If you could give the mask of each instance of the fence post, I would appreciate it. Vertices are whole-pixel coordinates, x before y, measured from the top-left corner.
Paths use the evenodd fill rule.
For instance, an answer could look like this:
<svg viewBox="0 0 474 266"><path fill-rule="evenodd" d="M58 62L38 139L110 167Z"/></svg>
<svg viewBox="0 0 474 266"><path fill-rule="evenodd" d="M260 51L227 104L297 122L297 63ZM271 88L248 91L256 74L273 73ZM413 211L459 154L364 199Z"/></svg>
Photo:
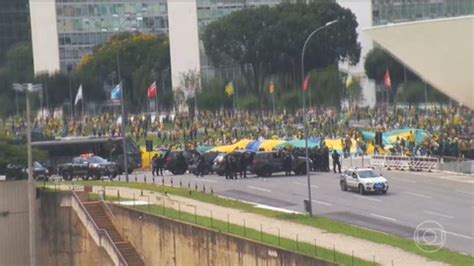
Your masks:
<svg viewBox="0 0 474 266"><path fill-rule="evenodd" d="M146 174L145 176L144 174L144 183L147 184Z"/></svg>
<svg viewBox="0 0 474 266"><path fill-rule="evenodd" d="M315 256L317 256L317 240L315 237L315 241L314 250Z"/></svg>
<svg viewBox="0 0 474 266"><path fill-rule="evenodd" d="M197 208L198 207L194 206L194 211L195 209L194 216L195 220L194 218L196 225L197 223Z"/></svg>
<svg viewBox="0 0 474 266"><path fill-rule="evenodd" d="M243 223L244 233L244 237L246 237L246 224L245 219L243 219Z"/></svg>
<svg viewBox="0 0 474 266"><path fill-rule="evenodd" d="M148 212L150 212L150 197L148 194Z"/></svg>
<svg viewBox="0 0 474 266"><path fill-rule="evenodd" d="M119 204L120 206L120 191L121 190L117 189L117 196Z"/></svg>
<svg viewBox="0 0 474 266"><path fill-rule="evenodd" d="M162 177L162 186L166 185L164 183L164 177Z"/></svg>
<svg viewBox="0 0 474 266"><path fill-rule="evenodd" d="M135 175L135 183L137 183L137 175Z"/></svg>
<svg viewBox="0 0 474 266"><path fill-rule="evenodd" d="M205 183L204 185L203 183L203 193L206 193Z"/></svg>
<svg viewBox="0 0 474 266"><path fill-rule="evenodd" d="M213 195L214 194L213 187L211 187L211 194Z"/></svg>
<svg viewBox="0 0 474 266"><path fill-rule="evenodd" d="M211 224L211 228L213 228L213 214L211 209L210 211Z"/></svg>
<svg viewBox="0 0 474 266"><path fill-rule="evenodd" d="M280 236L280 228L278 228L278 244L280 247L280 239L281 241Z"/></svg>
<svg viewBox="0 0 474 266"><path fill-rule="evenodd" d="M334 244L333 246L333 262L337 261L336 260L335 246Z"/></svg>
<svg viewBox="0 0 474 266"><path fill-rule="evenodd" d="M181 220L181 213L180 202L178 202L178 211L179 217Z"/></svg>
<svg viewBox="0 0 474 266"><path fill-rule="evenodd" d="M182 187L182 180L180 178L179 185L181 189Z"/></svg>
<svg viewBox="0 0 474 266"><path fill-rule="evenodd" d="M227 231L230 232L230 218L228 213L227 216Z"/></svg>
<svg viewBox="0 0 474 266"><path fill-rule="evenodd" d="M173 178L171 178L171 187L173 187Z"/></svg>
<svg viewBox="0 0 474 266"><path fill-rule="evenodd" d="M135 193L133 193L133 207L135 207Z"/></svg>
<svg viewBox="0 0 474 266"><path fill-rule="evenodd" d="M260 241L263 242L263 227L261 223L260 226Z"/></svg>
<svg viewBox="0 0 474 266"><path fill-rule="evenodd" d="M298 238L298 234L296 234L296 250L299 251L299 247Z"/></svg>
<svg viewBox="0 0 474 266"><path fill-rule="evenodd" d="M162 212L164 216L165 214L165 200L166 199L162 198Z"/></svg>

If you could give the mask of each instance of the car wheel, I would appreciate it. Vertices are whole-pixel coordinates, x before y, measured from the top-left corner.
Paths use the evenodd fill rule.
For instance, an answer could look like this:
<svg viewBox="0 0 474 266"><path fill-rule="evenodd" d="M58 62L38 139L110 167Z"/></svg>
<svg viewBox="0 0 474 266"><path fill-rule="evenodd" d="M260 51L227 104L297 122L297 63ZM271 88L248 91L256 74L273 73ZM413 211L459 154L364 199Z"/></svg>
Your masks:
<svg viewBox="0 0 474 266"><path fill-rule="evenodd" d="M295 172L298 175L305 175L306 173L306 165L300 165Z"/></svg>
<svg viewBox="0 0 474 266"><path fill-rule="evenodd" d="M69 172L65 172L63 175L63 179L68 180L66 181L71 181L73 178L72 174Z"/></svg>
<svg viewBox="0 0 474 266"><path fill-rule="evenodd" d="M272 170L271 168L267 166L268 167L264 167L262 170L262 176L267 177L271 177L272 175Z"/></svg>
<svg viewBox="0 0 474 266"><path fill-rule="evenodd" d="M359 185L358 189L359 187L359 192L361 195L365 195L365 190L363 186L364 185Z"/></svg>
<svg viewBox="0 0 474 266"><path fill-rule="evenodd" d="M347 191L347 186L345 181L340 181L340 186L342 191Z"/></svg>

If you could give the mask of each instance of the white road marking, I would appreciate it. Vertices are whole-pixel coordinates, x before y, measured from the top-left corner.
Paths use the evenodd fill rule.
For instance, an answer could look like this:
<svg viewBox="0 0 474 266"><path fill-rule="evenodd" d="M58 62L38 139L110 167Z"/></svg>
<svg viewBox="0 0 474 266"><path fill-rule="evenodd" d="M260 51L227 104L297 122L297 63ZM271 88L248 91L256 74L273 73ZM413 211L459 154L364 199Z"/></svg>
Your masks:
<svg viewBox="0 0 474 266"><path fill-rule="evenodd" d="M301 212L298 212L282 208L275 207L267 205L260 204L256 204L255 207L265 209L276 211L287 213L297 214L301 214Z"/></svg>
<svg viewBox="0 0 474 266"><path fill-rule="evenodd" d="M322 205L328 206L332 206L332 204L330 203L324 202L322 201L312 200L312 202Z"/></svg>
<svg viewBox="0 0 474 266"><path fill-rule="evenodd" d="M423 210L423 212L429 214L438 216L443 217L450 219L452 219L455 217L453 216L452 216L440 213L430 211L426 210Z"/></svg>
<svg viewBox="0 0 474 266"><path fill-rule="evenodd" d="M299 185L306 186L306 184L299 182L293 182L293 184Z"/></svg>
<svg viewBox="0 0 474 266"><path fill-rule="evenodd" d="M460 190L456 190L456 192L462 193L465 194L474 195L474 193L472 192L464 191Z"/></svg>
<svg viewBox="0 0 474 266"><path fill-rule="evenodd" d="M195 179L195 181L198 181L212 183L216 183L219 181L213 180L200 178L196 178L198 179Z"/></svg>
<svg viewBox="0 0 474 266"><path fill-rule="evenodd" d="M355 197L366 200L377 202L382 202L382 200L368 197L357 195L353 195L353 197Z"/></svg>
<svg viewBox="0 0 474 266"><path fill-rule="evenodd" d="M447 235L448 234L454 236L455 236L467 239L474 240L474 237L469 236L456 233L447 231L445 231Z"/></svg>
<svg viewBox="0 0 474 266"><path fill-rule="evenodd" d="M417 183L416 181L412 180L404 179L395 177L391 177L388 179L393 179L404 182L411 183Z"/></svg>
<svg viewBox="0 0 474 266"><path fill-rule="evenodd" d="M294 181L293 184L294 184L307 187L307 184L306 183L298 182ZM312 188L319 188L319 186L315 185L311 185Z"/></svg>
<svg viewBox="0 0 474 266"><path fill-rule="evenodd" d="M248 186L248 188L255 190L266 192L271 192L271 190L257 187L252 186Z"/></svg>
<svg viewBox="0 0 474 266"><path fill-rule="evenodd" d="M370 217L371 216L378 218L387 220L392 221L397 221L397 219L390 217L385 216L372 213L370 213Z"/></svg>
<svg viewBox="0 0 474 266"><path fill-rule="evenodd" d="M404 194L406 194L419 197L424 198L430 199L433 197L426 195L417 193L409 192L404 192Z"/></svg>

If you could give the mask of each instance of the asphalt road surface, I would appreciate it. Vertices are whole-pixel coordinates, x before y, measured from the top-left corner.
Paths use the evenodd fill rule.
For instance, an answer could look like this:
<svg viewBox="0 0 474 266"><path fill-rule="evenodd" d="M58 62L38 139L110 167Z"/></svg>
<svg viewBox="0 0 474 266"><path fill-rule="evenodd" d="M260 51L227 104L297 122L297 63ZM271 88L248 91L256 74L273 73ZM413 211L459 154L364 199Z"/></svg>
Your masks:
<svg viewBox="0 0 474 266"><path fill-rule="evenodd" d="M442 173L389 171L381 171L388 180L390 188L387 195L360 195L354 192L343 192L339 186L339 175L332 173L311 173L312 208L314 214L355 225L368 228L411 239L414 237L417 226L422 229L419 239L423 239L423 233L427 232L425 240L437 243L445 238L444 247L459 252L474 255L474 176L464 176ZM282 209L299 212L304 212L303 200L308 198L307 176L293 176L287 177L282 174L275 174L269 178L260 178L250 175L248 179L227 180L223 177L215 175L209 175L198 178L191 174L174 176L167 172L164 177L165 183L169 185L172 178L175 187L181 182L186 188L189 181L193 190L196 183L201 191L204 184L208 192L212 186L215 194L222 196ZM129 177L133 183L136 175L138 182L144 182L144 177L147 177L146 183L152 183L151 172L136 172ZM155 183L162 183L161 178L156 178Z"/></svg>

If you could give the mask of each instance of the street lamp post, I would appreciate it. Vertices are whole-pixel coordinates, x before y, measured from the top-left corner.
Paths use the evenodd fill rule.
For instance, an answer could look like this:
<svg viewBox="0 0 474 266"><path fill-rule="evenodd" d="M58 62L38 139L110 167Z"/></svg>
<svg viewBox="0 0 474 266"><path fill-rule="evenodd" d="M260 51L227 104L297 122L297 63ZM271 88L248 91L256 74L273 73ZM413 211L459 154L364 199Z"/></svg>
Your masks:
<svg viewBox="0 0 474 266"><path fill-rule="evenodd" d="M74 118L73 117L72 95L72 81L71 79L72 65L68 64L67 67L68 78L69 86L68 84L69 90L69 111L70 119Z"/></svg>
<svg viewBox="0 0 474 266"><path fill-rule="evenodd" d="M120 88L121 113L121 125L122 141L124 162L124 170L126 182L129 182L128 163L128 155L126 141L126 125L124 101L124 90L121 78L120 63L120 59L119 48L117 48L116 56L118 80ZM117 33L120 32L120 28L127 22L130 21L130 14L126 14L127 18L123 22L119 24L117 29ZM143 19L140 14L135 14L137 21L139 21ZM113 14L113 16L118 18L118 14ZM145 9L141 10L144 11Z"/></svg>
<svg viewBox="0 0 474 266"><path fill-rule="evenodd" d="M307 125L306 102L306 94L303 87L303 115L304 131L305 145L306 167L307 178L308 196L308 212L311 217L312 215L312 209L311 188L309 163L308 148L308 130ZM314 35L321 30L326 28L335 23L339 21L336 19L325 24L325 25L318 28L309 34L304 43L301 54L301 59L302 81L302 85L304 86L305 75L304 64L304 57L307 44Z"/></svg>
<svg viewBox="0 0 474 266"><path fill-rule="evenodd" d="M29 233L30 237L29 242L30 265L36 265L36 236L35 223L34 208L35 192L33 176L32 156L31 139L31 132L30 109L29 94L33 92L38 92L42 90L41 84L23 84L13 83L13 89L17 92L25 92L26 98L27 141L27 153L28 175L28 200L29 222Z"/></svg>

